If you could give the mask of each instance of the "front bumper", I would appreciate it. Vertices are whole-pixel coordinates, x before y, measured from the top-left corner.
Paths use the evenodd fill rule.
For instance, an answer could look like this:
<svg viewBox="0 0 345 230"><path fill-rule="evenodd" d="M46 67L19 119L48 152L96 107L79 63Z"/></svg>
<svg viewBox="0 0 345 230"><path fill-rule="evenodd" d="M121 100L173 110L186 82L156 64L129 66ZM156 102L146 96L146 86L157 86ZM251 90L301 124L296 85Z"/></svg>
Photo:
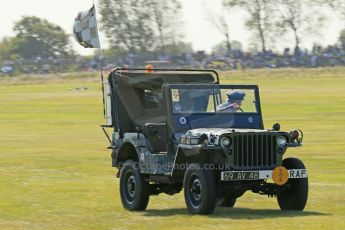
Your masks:
<svg viewBox="0 0 345 230"><path fill-rule="evenodd" d="M285 183L281 183L281 184L285 184L287 179L294 178L306 178L308 177L306 169L286 169L283 167L279 166L274 170L267 170L245 171L222 171L221 174L221 181L233 181L254 180L258 180L273 179L275 183L280 184L279 181L280 180Z"/></svg>

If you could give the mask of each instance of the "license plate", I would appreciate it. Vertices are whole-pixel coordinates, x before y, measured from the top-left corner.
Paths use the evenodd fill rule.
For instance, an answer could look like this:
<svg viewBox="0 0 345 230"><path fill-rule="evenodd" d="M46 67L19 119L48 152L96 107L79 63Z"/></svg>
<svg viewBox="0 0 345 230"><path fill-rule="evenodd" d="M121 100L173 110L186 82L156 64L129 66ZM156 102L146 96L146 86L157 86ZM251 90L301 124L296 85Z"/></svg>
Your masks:
<svg viewBox="0 0 345 230"><path fill-rule="evenodd" d="M245 180L258 180L259 178L259 171L248 171L236 172L226 171L221 173L221 180L224 181L228 181Z"/></svg>

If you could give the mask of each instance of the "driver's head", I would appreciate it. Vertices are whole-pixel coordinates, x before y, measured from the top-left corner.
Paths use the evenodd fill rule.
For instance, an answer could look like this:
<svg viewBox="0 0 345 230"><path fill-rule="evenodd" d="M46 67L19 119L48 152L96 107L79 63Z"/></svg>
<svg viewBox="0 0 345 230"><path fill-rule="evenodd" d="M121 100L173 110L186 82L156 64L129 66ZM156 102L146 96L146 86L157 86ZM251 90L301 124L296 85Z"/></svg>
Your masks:
<svg viewBox="0 0 345 230"><path fill-rule="evenodd" d="M240 106L242 106L243 101L245 96L246 96L245 92L241 91L231 91L230 93L230 91L226 94L228 98L228 102L231 103L235 103L239 105Z"/></svg>

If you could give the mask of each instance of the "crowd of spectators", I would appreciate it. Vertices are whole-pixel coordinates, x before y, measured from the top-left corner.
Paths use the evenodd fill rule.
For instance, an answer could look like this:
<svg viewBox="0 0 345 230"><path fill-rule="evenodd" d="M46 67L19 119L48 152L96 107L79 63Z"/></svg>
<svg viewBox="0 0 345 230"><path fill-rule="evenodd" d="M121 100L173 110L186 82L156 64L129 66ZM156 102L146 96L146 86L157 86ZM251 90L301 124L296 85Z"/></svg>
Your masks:
<svg viewBox="0 0 345 230"><path fill-rule="evenodd" d="M19 59L15 61L6 61L0 64L0 73L3 75L11 75L15 73L38 74L61 72L84 71L97 71L101 69L101 64L108 63L109 69L117 66L133 68L143 67L148 64L152 64L157 68L208 68L224 70L256 68L270 68L299 67L312 68L332 66L345 66L345 50L336 46L329 46L325 48L320 46L314 45L313 50L302 49L297 47L293 50L286 48L279 54L270 50L258 52L244 52L240 50L231 51L229 55L221 55L216 53L208 54L203 51L199 51L191 53L183 53L180 55L170 56L159 53L155 53L135 55L131 53L124 55L111 57L107 57L107 62L103 62L99 56L89 57L77 56L65 58L42 58L39 56L29 60Z"/></svg>

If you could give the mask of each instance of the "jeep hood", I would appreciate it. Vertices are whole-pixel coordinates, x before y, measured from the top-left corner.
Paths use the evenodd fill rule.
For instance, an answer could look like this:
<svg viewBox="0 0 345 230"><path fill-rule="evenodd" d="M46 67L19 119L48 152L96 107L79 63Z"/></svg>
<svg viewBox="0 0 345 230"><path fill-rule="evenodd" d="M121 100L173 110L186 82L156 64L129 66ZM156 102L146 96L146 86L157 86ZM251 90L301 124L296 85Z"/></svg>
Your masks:
<svg viewBox="0 0 345 230"><path fill-rule="evenodd" d="M202 134L211 135L220 136L227 133L244 133L271 132L280 132L278 131L273 130L255 129L248 129L230 128L200 128L196 129L192 129L187 131L186 133L187 135L198 136Z"/></svg>

